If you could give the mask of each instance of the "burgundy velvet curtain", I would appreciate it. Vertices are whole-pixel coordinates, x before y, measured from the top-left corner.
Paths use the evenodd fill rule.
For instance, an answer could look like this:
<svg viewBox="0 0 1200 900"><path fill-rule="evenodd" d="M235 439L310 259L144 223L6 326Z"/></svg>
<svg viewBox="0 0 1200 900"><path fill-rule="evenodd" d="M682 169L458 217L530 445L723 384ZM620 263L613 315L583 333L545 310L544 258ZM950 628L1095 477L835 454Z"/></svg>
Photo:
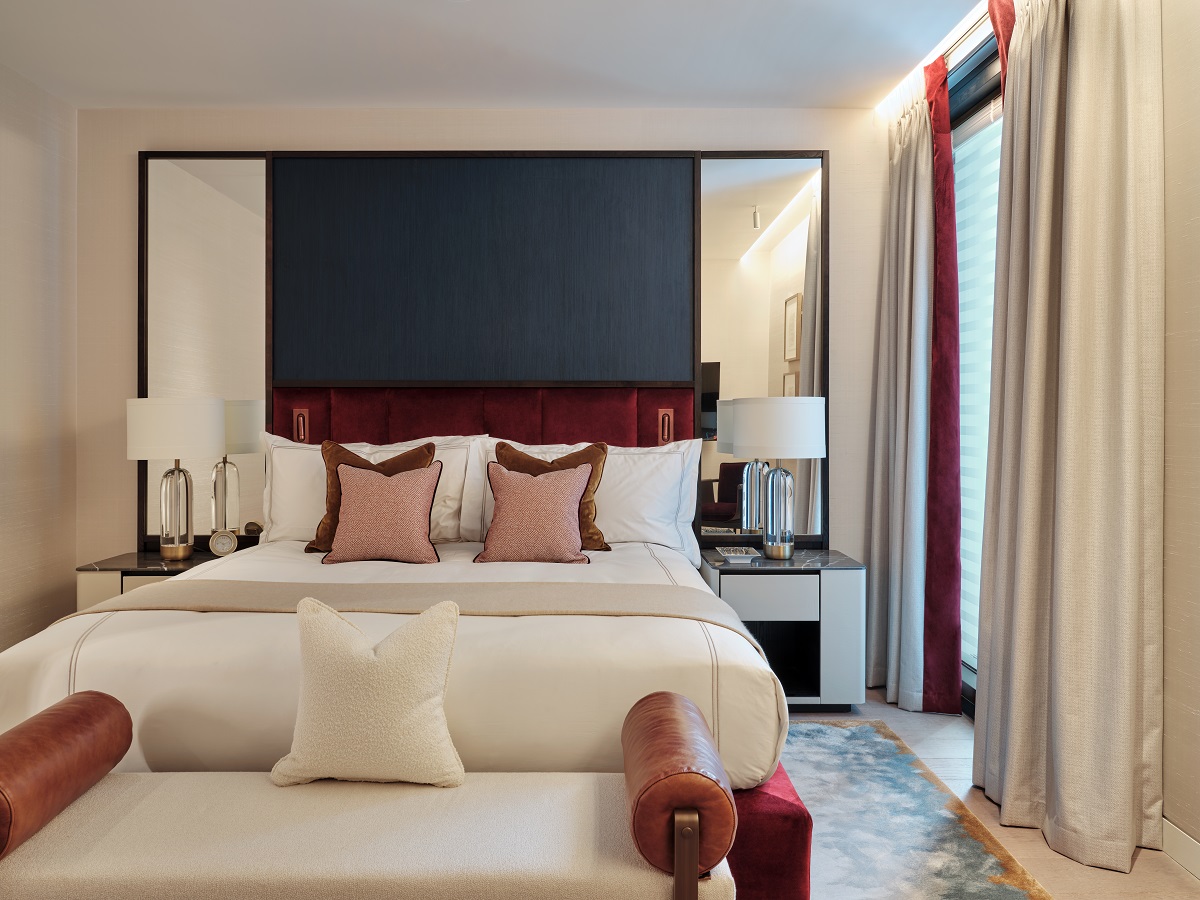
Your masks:
<svg viewBox="0 0 1200 900"><path fill-rule="evenodd" d="M961 710L961 511L958 282L953 160L945 60L939 58L922 72L915 72L899 89L902 108L889 134L890 166L889 209L884 241L877 352L871 519L868 573L868 683L887 685L887 699L905 709L956 714Z"/></svg>
<svg viewBox="0 0 1200 900"><path fill-rule="evenodd" d="M1008 56L1010 42L1015 23L1015 11L1014 0L989 0L988 5L989 16L997 39L999 55L1001 66L1001 92L1003 93L1007 78Z"/></svg>
<svg viewBox="0 0 1200 900"><path fill-rule="evenodd" d="M924 75L933 139L934 274L930 373L927 520L925 586L923 711L958 713L961 708L961 520L959 296L953 154L946 63L942 56L925 68Z"/></svg>

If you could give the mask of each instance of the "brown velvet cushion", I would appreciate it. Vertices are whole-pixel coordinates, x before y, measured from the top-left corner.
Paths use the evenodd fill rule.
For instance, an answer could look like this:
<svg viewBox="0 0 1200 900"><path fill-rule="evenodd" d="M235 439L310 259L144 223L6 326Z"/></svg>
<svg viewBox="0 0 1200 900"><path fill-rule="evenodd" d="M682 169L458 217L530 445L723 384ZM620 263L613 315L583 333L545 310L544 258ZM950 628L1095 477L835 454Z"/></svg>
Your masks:
<svg viewBox="0 0 1200 900"><path fill-rule="evenodd" d="M326 512L317 528L315 536L305 548L306 552L327 553L331 551L338 524L341 501L341 484L337 471L339 464L368 470L387 476L429 467L435 456L435 443L428 443L390 458L380 463L374 463L361 457L335 442L326 440L322 445L322 456L325 463L327 477Z"/></svg>
<svg viewBox="0 0 1200 900"><path fill-rule="evenodd" d="M132 743L132 720L126 708L115 698L95 690L74 693L0 735L0 859L7 855L93 786L119 763Z"/></svg>
<svg viewBox="0 0 1200 900"><path fill-rule="evenodd" d="M737 827L737 811L729 781L704 716L692 701L677 693L662 691L645 696L630 709L622 728L622 745L631 834L638 850L650 864L673 875L674 865L673 815L676 809L695 808L700 814L699 874L710 870L726 857L733 845Z"/></svg>
<svg viewBox="0 0 1200 900"><path fill-rule="evenodd" d="M576 468L585 463L591 465L591 475L579 505L579 526L583 550L598 550L607 551L611 549L604 539L604 535L595 523L596 511L595 494L600 484L607 455L607 444L595 443L583 449L569 453L552 461L547 461L524 453L501 441L496 447L496 460L503 466L511 471L537 476L550 472Z"/></svg>

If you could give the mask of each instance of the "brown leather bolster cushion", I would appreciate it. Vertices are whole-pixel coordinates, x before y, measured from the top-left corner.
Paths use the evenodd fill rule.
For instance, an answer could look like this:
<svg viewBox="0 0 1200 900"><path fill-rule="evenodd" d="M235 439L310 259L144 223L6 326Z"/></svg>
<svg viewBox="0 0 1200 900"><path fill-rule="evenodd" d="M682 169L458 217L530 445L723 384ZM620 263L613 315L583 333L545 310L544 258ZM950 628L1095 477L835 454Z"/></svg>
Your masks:
<svg viewBox="0 0 1200 900"><path fill-rule="evenodd" d="M0 735L0 860L34 834L113 769L126 753L132 743L132 720L126 708L115 698L97 691L85 691L71 695Z"/></svg>
<svg viewBox="0 0 1200 900"><path fill-rule="evenodd" d="M737 815L732 790L709 728L700 710L687 698L672 692L655 692L638 701L627 715L621 733L631 832L638 851L653 866L673 875L674 865L674 810L693 807L699 811L699 875L712 869L729 853L737 830Z"/></svg>

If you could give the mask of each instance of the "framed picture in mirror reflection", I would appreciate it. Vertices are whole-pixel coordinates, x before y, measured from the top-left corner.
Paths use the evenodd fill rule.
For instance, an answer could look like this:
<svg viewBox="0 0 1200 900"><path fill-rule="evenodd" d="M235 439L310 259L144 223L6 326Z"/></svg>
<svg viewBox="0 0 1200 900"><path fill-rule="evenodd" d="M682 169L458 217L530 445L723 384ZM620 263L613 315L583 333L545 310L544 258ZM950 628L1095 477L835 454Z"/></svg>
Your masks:
<svg viewBox="0 0 1200 900"><path fill-rule="evenodd" d="M784 306L784 338L785 360L794 361L799 359L800 351L800 340L802 325L802 294L798 293L786 298Z"/></svg>

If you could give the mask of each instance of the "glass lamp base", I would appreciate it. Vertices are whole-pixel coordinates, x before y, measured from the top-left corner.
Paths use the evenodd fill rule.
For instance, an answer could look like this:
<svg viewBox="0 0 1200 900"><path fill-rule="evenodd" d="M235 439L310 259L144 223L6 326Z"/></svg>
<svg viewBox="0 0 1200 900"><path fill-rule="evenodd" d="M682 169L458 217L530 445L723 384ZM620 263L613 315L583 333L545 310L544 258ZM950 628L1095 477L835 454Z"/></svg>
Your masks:
<svg viewBox="0 0 1200 900"><path fill-rule="evenodd" d="M768 472L765 481L763 544L763 553L767 558L784 560L792 558L794 551L794 480L792 474L784 468L776 467Z"/></svg>
<svg viewBox="0 0 1200 900"><path fill-rule="evenodd" d="M190 473L179 466L179 460L175 460L175 466L165 472L160 484L160 557L169 560L188 559L193 554L192 504L193 485Z"/></svg>

